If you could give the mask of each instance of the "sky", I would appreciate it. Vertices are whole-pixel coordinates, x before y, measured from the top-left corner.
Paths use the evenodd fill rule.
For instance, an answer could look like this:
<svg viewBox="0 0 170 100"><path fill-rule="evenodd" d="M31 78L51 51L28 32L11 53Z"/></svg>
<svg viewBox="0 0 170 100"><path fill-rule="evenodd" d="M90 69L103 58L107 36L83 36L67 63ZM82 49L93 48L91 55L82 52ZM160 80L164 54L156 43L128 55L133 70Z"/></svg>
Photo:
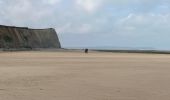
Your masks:
<svg viewBox="0 0 170 100"><path fill-rule="evenodd" d="M59 36L63 48L64 47L116 47L139 48L148 48L164 50L170 50L170 0L0 0L0 24L5 25L14 26L18 26L34 28L55 28Z"/></svg>

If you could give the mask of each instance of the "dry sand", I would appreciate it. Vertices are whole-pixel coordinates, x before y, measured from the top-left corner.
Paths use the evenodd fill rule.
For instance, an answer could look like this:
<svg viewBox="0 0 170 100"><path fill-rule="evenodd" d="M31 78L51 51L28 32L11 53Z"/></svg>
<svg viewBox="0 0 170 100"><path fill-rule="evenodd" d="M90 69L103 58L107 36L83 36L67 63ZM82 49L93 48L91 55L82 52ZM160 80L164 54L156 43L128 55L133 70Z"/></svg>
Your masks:
<svg viewBox="0 0 170 100"><path fill-rule="evenodd" d="M85 54L80 52L43 52L8 52L4 53L0 53L0 100L170 100L170 55L150 54L131 54L121 53L123 54L115 53L100 53L94 52L89 54Z"/></svg>

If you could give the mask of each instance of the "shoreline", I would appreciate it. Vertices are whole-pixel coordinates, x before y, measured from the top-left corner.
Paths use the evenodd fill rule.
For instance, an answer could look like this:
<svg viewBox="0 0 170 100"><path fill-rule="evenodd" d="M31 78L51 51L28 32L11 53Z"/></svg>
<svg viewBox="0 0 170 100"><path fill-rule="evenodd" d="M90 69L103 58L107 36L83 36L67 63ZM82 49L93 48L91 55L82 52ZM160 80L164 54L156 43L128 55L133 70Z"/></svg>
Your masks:
<svg viewBox="0 0 170 100"><path fill-rule="evenodd" d="M59 49L53 48L32 48L34 49L26 48L21 48L17 49L19 48L9 49L5 49L1 48L0 51L1 52L15 52L30 51L40 51L55 52L84 52L84 49L69 49L63 48ZM89 49L89 52L103 52L108 53L106 52L111 53L137 53L152 54L170 54L170 51L164 50L106 50L102 49L104 50L100 49Z"/></svg>

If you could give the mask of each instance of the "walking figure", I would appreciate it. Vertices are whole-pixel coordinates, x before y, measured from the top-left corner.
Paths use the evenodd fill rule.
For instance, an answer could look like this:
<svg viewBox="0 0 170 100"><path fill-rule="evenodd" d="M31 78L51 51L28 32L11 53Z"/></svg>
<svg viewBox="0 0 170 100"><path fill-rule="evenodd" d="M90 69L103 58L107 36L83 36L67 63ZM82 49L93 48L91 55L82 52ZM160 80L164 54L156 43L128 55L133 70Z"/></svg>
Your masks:
<svg viewBox="0 0 170 100"><path fill-rule="evenodd" d="M85 53L87 54L89 50L87 49L85 49Z"/></svg>

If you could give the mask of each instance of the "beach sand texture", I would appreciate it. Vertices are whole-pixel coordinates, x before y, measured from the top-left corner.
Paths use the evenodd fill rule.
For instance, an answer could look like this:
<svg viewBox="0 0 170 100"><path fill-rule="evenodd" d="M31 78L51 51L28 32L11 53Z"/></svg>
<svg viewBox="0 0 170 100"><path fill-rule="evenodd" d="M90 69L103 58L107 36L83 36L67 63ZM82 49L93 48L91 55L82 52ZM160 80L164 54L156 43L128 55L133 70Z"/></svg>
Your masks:
<svg viewBox="0 0 170 100"><path fill-rule="evenodd" d="M33 51L29 52L4 52L0 53L0 100L170 100L170 55L156 54L148 54L108 53L92 52L94 53L85 54L82 52L44 52Z"/></svg>

